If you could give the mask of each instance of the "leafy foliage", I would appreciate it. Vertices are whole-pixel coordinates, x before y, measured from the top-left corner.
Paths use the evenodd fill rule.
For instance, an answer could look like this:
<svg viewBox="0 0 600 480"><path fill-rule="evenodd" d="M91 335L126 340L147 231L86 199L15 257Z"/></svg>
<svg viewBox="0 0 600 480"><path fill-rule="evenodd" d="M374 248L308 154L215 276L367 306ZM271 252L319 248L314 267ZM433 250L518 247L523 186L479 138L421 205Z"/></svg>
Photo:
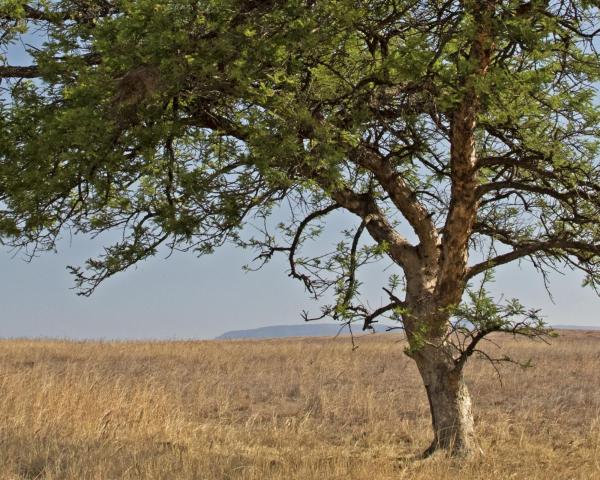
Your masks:
<svg viewBox="0 0 600 480"><path fill-rule="evenodd" d="M574 268L585 272L588 284L595 288L600 278L600 233L597 222L600 204L600 166L598 162L600 111L596 102L600 68L595 42L600 19L597 4L587 1L418 1L414 0L326 1L180 0L176 2L64 0L31 4L22 0L2 1L0 48L15 43L25 31L42 30L46 43L30 51L34 65L11 66L3 53L1 71L3 95L0 107L0 236L6 244L51 250L65 228L93 235L120 228L123 239L82 268L73 268L81 294L88 295L105 279L156 253L162 246L204 254L229 241L257 249L259 264L282 252L289 257L290 271L316 298L330 292L335 299L321 313L348 322L360 320L368 329L380 315L402 321L415 347L420 336L438 341L462 325L470 338L493 331L543 332L542 321L515 302L500 306L482 291L466 294L472 303L457 308L469 280L511 260L529 259L544 276L550 269ZM390 302L373 309L361 295L360 267L385 257L395 265L385 290ZM328 214L341 208L357 216L332 252L305 256L302 249L321 233ZM261 235L248 239L240 232L248 222L262 223ZM475 251L486 258L477 264L466 263ZM275 212L276 224L287 211L279 229L268 225ZM450 322L451 310L459 322Z"/></svg>

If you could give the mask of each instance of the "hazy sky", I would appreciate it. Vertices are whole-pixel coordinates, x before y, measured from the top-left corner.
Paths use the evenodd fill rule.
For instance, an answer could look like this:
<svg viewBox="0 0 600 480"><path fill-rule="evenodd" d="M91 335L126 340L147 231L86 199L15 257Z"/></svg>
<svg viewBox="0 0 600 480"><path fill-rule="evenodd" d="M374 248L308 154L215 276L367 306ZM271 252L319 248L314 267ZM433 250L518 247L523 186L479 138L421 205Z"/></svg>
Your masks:
<svg viewBox="0 0 600 480"><path fill-rule="evenodd" d="M304 299L301 286L286 277L281 266L250 275L242 273L240 266L245 263L244 253L234 249L224 249L209 257L198 259L192 255L176 254L166 261L160 256L108 281L90 298L79 297L70 289L73 285L72 278L65 269L65 264L80 264L86 257L99 251L98 245L82 239L69 248L67 241L59 254L46 254L29 264L18 258L12 259L5 251L0 257L0 302L2 306L0 328L0 336L34 336L88 338L211 338L227 330L273 324L298 322Z"/></svg>
<svg viewBox="0 0 600 480"><path fill-rule="evenodd" d="M287 278L285 258L279 257L259 272L245 273L240 269L251 257L251 252L225 247L211 256L198 259L190 254L175 254L167 260L160 255L141 264L136 268L110 279L101 286L91 298L78 297L72 289L73 280L66 270L65 265L81 265L85 259L101 252L101 243L78 237L61 241L58 254L46 253L29 264L19 255L0 249L0 337L50 337L123 339L172 338L212 338L228 330L279 324L301 323L300 313L304 308L318 313L318 305L308 300L299 281ZM551 303L540 279L530 267L511 265L498 268L494 291L507 297L519 297L527 307L541 307L549 322L555 324L569 324L600 327L600 301L591 290L580 288L581 280L577 274L551 276L555 303ZM371 306L376 308L386 300L378 282L369 290ZM12 64L28 64L28 59L21 48L14 48L10 55ZM362 278L367 284L376 277L369 275Z"/></svg>
<svg viewBox="0 0 600 480"><path fill-rule="evenodd" d="M86 258L100 253L101 245L96 241L76 237L61 242L58 254L46 253L28 263L20 256L13 258L7 250L0 251L0 337L29 336L40 337L99 338L212 338L228 330L279 324L301 323L300 312L305 308L317 313L319 304L307 299L300 282L287 278L285 257L277 258L259 272L244 273L240 268L252 257L252 252L226 246L211 256L197 258L191 254L177 253L167 260L163 254L141 263L138 267L109 279L90 298L78 297L72 289L73 279L64 267L69 264L81 265ZM541 280L532 269L524 264L522 269L517 264L498 268L493 292L519 298L528 307L540 307L550 323L600 326L600 301L591 290L581 288L579 275L572 274L551 276L555 305L549 300ZM368 287L370 305L376 308L387 301L373 270L362 277Z"/></svg>

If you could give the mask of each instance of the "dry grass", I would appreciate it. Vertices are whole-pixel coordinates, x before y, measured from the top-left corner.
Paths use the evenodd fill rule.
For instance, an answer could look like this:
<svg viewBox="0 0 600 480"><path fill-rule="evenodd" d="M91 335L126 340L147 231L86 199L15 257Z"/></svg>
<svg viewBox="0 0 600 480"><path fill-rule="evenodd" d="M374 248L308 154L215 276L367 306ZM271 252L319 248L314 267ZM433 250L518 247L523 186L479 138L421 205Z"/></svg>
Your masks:
<svg viewBox="0 0 600 480"><path fill-rule="evenodd" d="M504 384L501 388L490 366L474 360L467 373L474 399L480 438L486 455L463 464L440 456L421 462L409 458L427 446L430 436L429 419L425 396L412 361L403 355L398 336L360 338L360 348L352 353L348 339L319 339L264 341L125 343L82 343L39 341L0 341L0 479L367 479L588 479L600 478L600 333L568 332L549 346L530 342L502 341L511 353L534 360L535 369L504 368Z"/></svg>

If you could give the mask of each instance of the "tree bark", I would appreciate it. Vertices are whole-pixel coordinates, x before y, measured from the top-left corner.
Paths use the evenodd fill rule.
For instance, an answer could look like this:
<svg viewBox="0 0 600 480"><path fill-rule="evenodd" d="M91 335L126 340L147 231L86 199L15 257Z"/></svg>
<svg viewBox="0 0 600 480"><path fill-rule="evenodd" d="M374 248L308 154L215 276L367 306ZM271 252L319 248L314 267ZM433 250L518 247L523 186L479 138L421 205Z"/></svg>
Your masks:
<svg viewBox="0 0 600 480"><path fill-rule="evenodd" d="M426 457L439 450L444 451L453 456L469 456L478 452L479 448L476 441L470 395L464 380L462 368L446 357L443 347L433 347L427 346L414 355L417 366L422 377L429 401L434 438L431 444L424 453Z"/></svg>

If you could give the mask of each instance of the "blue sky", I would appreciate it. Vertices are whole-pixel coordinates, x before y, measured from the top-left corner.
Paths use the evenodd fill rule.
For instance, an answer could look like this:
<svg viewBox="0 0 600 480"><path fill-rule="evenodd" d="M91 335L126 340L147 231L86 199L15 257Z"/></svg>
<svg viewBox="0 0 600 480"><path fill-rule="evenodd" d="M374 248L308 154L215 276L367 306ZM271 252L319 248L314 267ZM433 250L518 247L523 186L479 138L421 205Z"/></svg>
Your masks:
<svg viewBox="0 0 600 480"><path fill-rule="evenodd" d="M318 312L318 304L307 299L300 282L287 278L285 258L280 256L259 272L244 273L241 268L252 257L252 252L226 247L207 257L197 258L191 254L177 253L165 260L166 253L142 263L136 268L108 280L91 298L78 297L72 289L73 280L66 270L66 265L81 265L87 258L101 253L101 243L84 237L64 238L59 244L57 253L46 253L29 263L24 261L23 255L0 248L0 337L37 337L127 339L212 338L228 330L272 325L301 323L300 312L304 309ZM527 307L541 308L550 323L600 327L600 300L590 289L582 290L580 275L570 272L563 276L551 275L555 304L550 301L541 280L531 267L512 264L498 269L492 290L498 295L520 298ZM371 270L363 280L372 286L368 289L371 306L377 307L387 300L376 280L381 277ZM11 63L27 64L28 60L22 49L16 48L11 53ZM325 238L326 243L334 240Z"/></svg>
<svg viewBox="0 0 600 480"><path fill-rule="evenodd" d="M132 269L106 281L90 298L80 297L72 290L74 280L64 267L69 264L81 265L86 258L101 253L101 243L82 236L60 241L58 253L44 253L28 264L21 255L0 249L0 337L35 337L129 339L212 338L226 331L278 324L301 324L300 312L304 309L317 313L319 304L308 299L300 282L287 277L285 257L277 257L261 271L246 273L240 268L252 258L252 252L226 246L210 256L198 258L191 254L176 253L166 260L166 252L142 263ZM550 302L541 279L525 262L521 268L516 264L504 266L497 270L496 281L490 288L497 295L519 298L527 307L541 308L549 323L583 325L600 327L600 300L591 290L580 288L581 278L573 273L551 275L555 303ZM371 268L363 277L371 306L377 307L386 302L386 296L380 289L378 269ZM385 268L388 262L382 262L379 269ZM325 237L325 245L334 239Z"/></svg>
<svg viewBox="0 0 600 480"><path fill-rule="evenodd" d="M71 244L65 240L58 254L44 254L30 263L23 262L22 257L12 258L5 250L0 256L0 303L2 307L0 327L0 337L17 336L88 338L211 338L227 330L282 323L300 322L299 312L307 306L301 285L287 278L283 271L283 265L273 265L258 273L244 274L240 267L246 260L244 253L232 248L226 248L209 257L198 259L192 255L176 254L167 260L160 256L143 263L138 267L109 280L90 298L78 297L72 289L73 281L65 268L65 264L76 264L99 251L99 245L88 239L79 239Z"/></svg>

